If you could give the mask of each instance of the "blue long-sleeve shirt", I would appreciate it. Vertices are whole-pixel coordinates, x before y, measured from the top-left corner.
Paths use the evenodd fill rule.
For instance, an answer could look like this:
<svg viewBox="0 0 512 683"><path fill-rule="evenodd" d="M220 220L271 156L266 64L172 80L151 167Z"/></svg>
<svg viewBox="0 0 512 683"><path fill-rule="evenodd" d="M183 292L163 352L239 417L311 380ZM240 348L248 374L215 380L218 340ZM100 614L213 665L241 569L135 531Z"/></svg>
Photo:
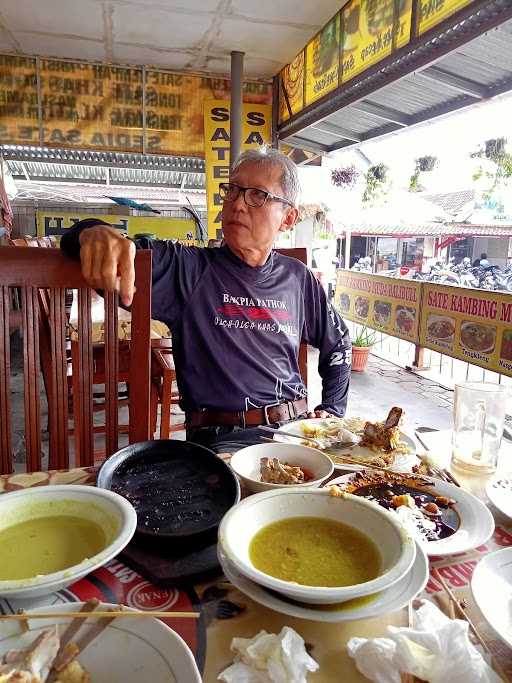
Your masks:
<svg viewBox="0 0 512 683"><path fill-rule="evenodd" d="M237 411L305 397L307 393L299 371L298 354L301 340L319 349L319 372L322 378L322 403L316 407L341 416L345 413L350 373L351 343L345 323L328 302L322 287L308 268L296 259L272 252L264 266L250 267L226 247L214 248L186 247L169 241L136 240L137 248L152 249L152 317L165 323L171 330L178 385L184 411L205 410ZM86 219L65 233L60 246L68 256L79 258L79 235L81 231L99 223L99 219Z"/></svg>

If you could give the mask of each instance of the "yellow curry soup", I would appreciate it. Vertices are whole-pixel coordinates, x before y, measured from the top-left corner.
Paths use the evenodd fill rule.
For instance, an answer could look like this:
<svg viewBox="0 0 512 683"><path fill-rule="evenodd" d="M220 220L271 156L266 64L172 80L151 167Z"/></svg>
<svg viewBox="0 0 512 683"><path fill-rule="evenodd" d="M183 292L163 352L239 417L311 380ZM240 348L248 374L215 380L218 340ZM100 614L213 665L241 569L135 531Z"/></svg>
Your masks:
<svg viewBox="0 0 512 683"><path fill-rule="evenodd" d="M366 535L354 528L337 521L314 517L293 517L269 524L255 534L249 546L249 557L255 568L275 578L303 585L318 587L339 587L356 585L376 578L381 572L381 556L375 544Z"/></svg>
<svg viewBox="0 0 512 683"><path fill-rule="evenodd" d="M76 516L62 515L56 515L36 518L17 523L0 530L0 581L12 581L26 579L61 571L78 564L87 558L91 558L106 547L107 541L103 529L93 521Z"/></svg>

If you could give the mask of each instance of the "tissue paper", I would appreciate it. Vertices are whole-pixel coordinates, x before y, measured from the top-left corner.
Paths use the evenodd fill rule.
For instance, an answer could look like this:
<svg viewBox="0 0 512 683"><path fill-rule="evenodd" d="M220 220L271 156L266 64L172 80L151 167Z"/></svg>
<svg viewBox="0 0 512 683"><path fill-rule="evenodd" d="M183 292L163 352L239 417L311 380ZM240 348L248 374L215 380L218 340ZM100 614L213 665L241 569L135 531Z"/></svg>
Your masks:
<svg viewBox="0 0 512 683"><path fill-rule="evenodd" d="M235 655L235 662L219 675L219 680L229 683L306 683L308 671L315 671L319 668L317 663L307 654L303 638L289 627L284 627L279 634L270 634L263 630L251 639L241 638L233 638L231 648Z"/></svg>
<svg viewBox="0 0 512 683"><path fill-rule="evenodd" d="M432 602L424 601L421 607L414 614L414 628L401 628L390 626L386 630L390 638L365 639L352 637L346 646L350 655L354 658L357 668L368 678L379 683L400 683L400 672L412 674L429 683L469 683L500 683L501 679L487 664L482 656L470 642L468 633L469 625L466 621L449 619Z"/></svg>

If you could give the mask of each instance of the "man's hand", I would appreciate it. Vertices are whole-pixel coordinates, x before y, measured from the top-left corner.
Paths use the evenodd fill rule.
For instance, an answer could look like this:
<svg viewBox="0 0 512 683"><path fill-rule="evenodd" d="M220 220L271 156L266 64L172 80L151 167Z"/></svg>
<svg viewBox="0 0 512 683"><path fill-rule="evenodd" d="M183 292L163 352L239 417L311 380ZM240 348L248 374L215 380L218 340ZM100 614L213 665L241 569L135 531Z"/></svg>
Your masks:
<svg viewBox="0 0 512 683"><path fill-rule="evenodd" d="M125 238L118 230L104 226L94 226L83 231L79 238L81 247L80 256L83 276L91 287L110 291L118 291L123 304L129 306L133 301L135 275L134 262L136 250L133 242Z"/></svg>
<svg viewBox="0 0 512 683"><path fill-rule="evenodd" d="M323 418L336 417L324 410L314 410L316 411L311 411L307 413L307 418Z"/></svg>

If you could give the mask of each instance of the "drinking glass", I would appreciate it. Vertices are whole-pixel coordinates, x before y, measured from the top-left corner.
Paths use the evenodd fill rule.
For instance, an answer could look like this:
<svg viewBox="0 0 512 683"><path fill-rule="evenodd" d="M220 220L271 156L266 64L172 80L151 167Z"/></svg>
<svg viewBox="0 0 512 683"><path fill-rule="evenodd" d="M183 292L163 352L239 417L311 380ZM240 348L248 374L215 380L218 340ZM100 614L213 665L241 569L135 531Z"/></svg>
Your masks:
<svg viewBox="0 0 512 683"><path fill-rule="evenodd" d="M455 385L454 408L454 422L452 450L452 464L461 468L475 472L495 472L497 465L498 457L505 420L507 390L506 386L480 382L468 382Z"/></svg>

